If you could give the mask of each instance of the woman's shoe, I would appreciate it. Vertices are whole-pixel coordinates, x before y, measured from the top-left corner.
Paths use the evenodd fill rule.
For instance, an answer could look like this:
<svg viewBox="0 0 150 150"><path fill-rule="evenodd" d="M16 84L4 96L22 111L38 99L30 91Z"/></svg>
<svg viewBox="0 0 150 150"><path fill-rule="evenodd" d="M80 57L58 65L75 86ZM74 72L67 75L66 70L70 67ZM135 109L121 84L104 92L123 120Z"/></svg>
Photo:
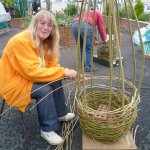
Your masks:
<svg viewBox="0 0 150 150"><path fill-rule="evenodd" d="M41 137L46 140L49 144L54 145L58 145L62 143L63 141L63 140L58 134L53 131L47 132L41 131Z"/></svg>
<svg viewBox="0 0 150 150"><path fill-rule="evenodd" d="M59 121L68 121L72 120L75 116L75 114L73 113L66 113L68 114L62 117L59 117Z"/></svg>

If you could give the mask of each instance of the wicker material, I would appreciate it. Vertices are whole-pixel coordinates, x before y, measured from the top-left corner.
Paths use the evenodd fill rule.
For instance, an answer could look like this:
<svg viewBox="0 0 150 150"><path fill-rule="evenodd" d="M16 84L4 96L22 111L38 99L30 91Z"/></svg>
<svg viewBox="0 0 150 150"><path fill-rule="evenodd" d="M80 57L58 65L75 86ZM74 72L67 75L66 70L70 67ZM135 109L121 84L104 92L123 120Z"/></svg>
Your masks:
<svg viewBox="0 0 150 150"><path fill-rule="evenodd" d="M109 42L105 43L100 43L97 50L97 55L99 59L102 59L110 61L109 60ZM112 46L113 56L113 60L116 59L116 51L117 49L116 42L112 42Z"/></svg>
<svg viewBox="0 0 150 150"><path fill-rule="evenodd" d="M93 91L94 92L88 92L90 88L91 87L86 86L86 100L84 97L84 92L82 91L77 99L77 108L79 116L80 121L80 125L83 132L92 138L93 138L100 141L107 142L113 142L118 140L123 136L130 130L133 123L134 122L137 115L137 105L139 101L139 96L136 100L134 95L133 95L131 100L131 95L130 93L126 91L124 97L124 105L122 108L122 103L123 99L122 96L122 92L114 88L113 93L111 93L111 104L109 108L109 92L108 87L104 88L104 86L100 85L96 85L97 88L103 88L103 90L96 91L93 89L95 85L92 87ZM136 94L136 89L134 86L134 91ZM131 86L130 82L126 82L127 85L129 83Z"/></svg>
<svg viewBox="0 0 150 150"><path fill-rule="evenodd" d="M81 76L78 77L77 82L76 98L77 104L77 108L80 121L81 128L84 133L97 140L107 142L111 142L116 141L126 134L130 130L133 123L137 115L137 105L139 101L139 96L142 80L144 68L144 49L142 46L142 59L140 67L140 74L136 69L136 50L133 42L131 42L132 56L132 64L130 71L133 71L133 76L132 83L125 80L126 75L128 74L123 67L121 52L120 25L118 9L118 2L111 0L108 5L110 9L109 10L108 16L106 21L107 25L108 37L112 37L106 39L110 41L107 43L101 43L98 48L97 52L100 59L108 60L110 65L109 73L106 75L110 76L107 79L109 79L108 83L106 83L106 78L98 75L100 74L103 75L107 73L100 68L100 73L96 73L94 77L94 72L91 71L89 75L90 84L88 85L83 79L83 84L79 82L81 81ZM81 63L80 52L80 38L78 38L76 56L76 64L79 75L82 74L83 78L85 76L84 67L84 61ZM83 51L82 60L85 60L86 56L86 40L86 36L88 33L87 27L88 22L86 22L85 27L85 34L83 42ZM129 4L132 11L136 19L136 24L140 33L138 21L134 8L131 0L128 2L124 1L127 13L129 13L127 8L128 4ZM116 59L116 53L119 57L119 64L118 69L114 69L113 65L113 59ZM129 17L128 19L128 28L130 32L130 39L133 32L131 26ZM80 17L82 17L82 8L86 8L86 2L84 6L83 2L81 10ZM114 75L119 76L115 78L119 82L114 85ZM80 21L78 33L80 33L81 22ZM95 78L100 79L102 80L94 82ZM94 24L93 26L93 32L95 29ZM90 6L88 4L88 9ZM93 66L93 60L92 63Z"/></svg>

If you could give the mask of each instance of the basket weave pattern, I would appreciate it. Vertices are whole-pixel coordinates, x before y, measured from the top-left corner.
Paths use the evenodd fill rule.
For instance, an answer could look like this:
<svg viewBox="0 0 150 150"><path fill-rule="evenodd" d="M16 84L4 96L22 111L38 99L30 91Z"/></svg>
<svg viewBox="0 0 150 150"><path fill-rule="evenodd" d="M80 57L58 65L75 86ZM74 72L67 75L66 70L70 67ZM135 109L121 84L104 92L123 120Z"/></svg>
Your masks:
<svg viewBox="0 0 150 150"><path fill-rule="evenodd" d="M109 93L108 89L103 89L103 91L96 91L90 92L86 94L86 99L83 97L84 93L81 92L79 97L76 99L78 99L77 108L79 116L80 121L80 125L83 132L92 138L99 141L104 142L113 142L118 140L122 137L127 134L136 118L137 114L137 105L139 101L139 98L135 100L135 96L132 96L132 99L128 98L130 97L130 93L126 92L124 96L124 105L122 108L122 92L117 90L116 91L116 92L111 93L111 103L110 108L108 104L110 92ZM136 92L136 88L134 86L135 90Z"/></svg>
<svg viewBox="0 0 150 150"><path fill-rule="evenodd" d="M100 43L97 49L97 55L99 59L102 59L110 61L109 60L109 42L105 43ZM116 42L112 42L112 49L113 53L112 51L113 59L113 60L116 59L116 51L117 49Z"/></svg>

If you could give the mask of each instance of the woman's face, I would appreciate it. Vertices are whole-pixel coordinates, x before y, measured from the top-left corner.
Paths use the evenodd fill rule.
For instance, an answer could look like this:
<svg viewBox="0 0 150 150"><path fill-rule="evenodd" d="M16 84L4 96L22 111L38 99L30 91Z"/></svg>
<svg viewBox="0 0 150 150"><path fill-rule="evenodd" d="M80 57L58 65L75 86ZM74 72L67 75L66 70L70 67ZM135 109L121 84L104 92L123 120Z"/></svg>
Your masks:
<svg viewBox="0 0 150 150"><path fill-rule="evenodd" d="M45 15L41 20L38 21L37 28L37 34L40 39L40 40L44 40L48 38L52 30L53 26L49 21Z"/></svg>

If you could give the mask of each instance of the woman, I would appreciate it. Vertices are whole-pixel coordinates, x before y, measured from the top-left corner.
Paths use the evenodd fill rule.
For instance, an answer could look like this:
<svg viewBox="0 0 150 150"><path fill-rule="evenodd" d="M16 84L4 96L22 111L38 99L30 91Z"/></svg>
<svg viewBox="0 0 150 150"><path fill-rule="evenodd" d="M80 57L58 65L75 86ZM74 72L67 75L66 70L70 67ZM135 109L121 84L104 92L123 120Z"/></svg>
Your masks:
<svg viewBox="0 0 150 150"><path fill-rule="evenodd" d="M63 142L63 140L55 131L60 128L60 121L68 121L74 118L75 114L67 112L67 108L65 104L65 98L63 88L59 88L63 85L62 84L61 80L65 78L74 80L77 75L77 71L68 69L61 67L58 63L58 53L57 49L59 41L59 34L57 25L54 16L50 12L46 11L41 11L34 16L28 29L18 34L11 38L4 49L2 57L0 61L0 96L4 98L9 106L14 106L20 110L20 111L24 112L27 107L31 101L31 99L35 99L37 104L37 108L39 124L41 129L41 136L49 143L53 145L57 145ZM48 94L54 90L53 94ZM41 101L39 100L44 99Z"/></svg>
<svg viewBox="0 0 150 150"><path fill-rule="evenodd" d="M85 72L96 71L97 69L96 67L92 67L91 65L92 51L92 41L93 27L92 27L94 23L94 18L95 18L95 25L97 26L99 33L103 42L106 42L106 34L104 29L104 25L103 18L101 14L98 10L95 10L95 12L93 6L92 6L88 13L86 12L84 12L80 29L80 41L81 57L82 55L84 40L84 34L85 26L87 18L87 14L88 15L88 24L87 31L86 44L86 48L85 67ZM79 21L79 17L78 17L74 19L72 25L72 30L74 37L77 43L78 37L78 29ZM95 14L95 16L96 17L94 17L94 12Z"/></svg>

